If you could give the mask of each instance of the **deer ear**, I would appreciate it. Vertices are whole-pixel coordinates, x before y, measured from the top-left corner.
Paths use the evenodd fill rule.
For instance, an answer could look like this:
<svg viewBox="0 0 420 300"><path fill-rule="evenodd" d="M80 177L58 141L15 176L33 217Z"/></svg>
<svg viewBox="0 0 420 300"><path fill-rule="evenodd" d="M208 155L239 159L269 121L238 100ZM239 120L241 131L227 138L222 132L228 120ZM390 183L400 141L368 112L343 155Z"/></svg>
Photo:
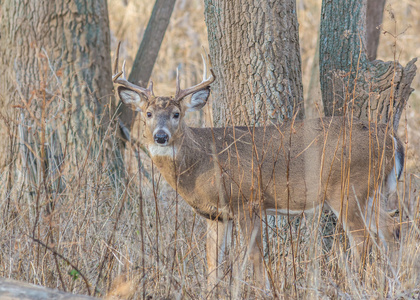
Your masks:
<svg viewBox="0 0 420 300"><path fill-rule="evenodd" d="M183 103L186 109L186 111L195 111L199 110L204 107L207 102L208 99L210 94L210 88L206 88L206 89L201 90L192 94L190 100L184 100Z"/></svg>
<svg viewBox="0 0 420 300"><path fill-rule="evenodd" d="M132 109L138 111L142 111L144 106L147 102L142 95L141 95L134 91L122 86L118 86L118 94L121 100Z"/></svg>

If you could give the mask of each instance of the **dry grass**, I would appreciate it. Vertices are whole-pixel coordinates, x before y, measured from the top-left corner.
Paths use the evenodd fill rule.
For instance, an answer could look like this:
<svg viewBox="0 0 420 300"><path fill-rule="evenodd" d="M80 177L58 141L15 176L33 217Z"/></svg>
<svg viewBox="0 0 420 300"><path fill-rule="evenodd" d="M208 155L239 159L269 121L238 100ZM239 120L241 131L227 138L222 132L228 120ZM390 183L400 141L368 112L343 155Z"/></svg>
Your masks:
<svg viewBox="0 0 420 300"><path fill-rule="evenodd" d="M40 183L30 187L22 169L22 161L18 154L19 143L16 126L3 120L8 133L2 141L8 143L7 164L0 175L0 211L2 218L0 225L0 276L79 293L97 290L96 295L127 299L146 297L161 298L198 298L230 296L235 290L228 264L223 266L227 276L219 288L208 295L206 291L205 228L204 223L163 180L146 156L141 156L144 167L154 179L148 181L139 169L132 150L127 150L127 182L115 190L110 178L98 160L89 159L83 168L72 168L70 163L63 169L62 178L66 180L66 189L61 193L46 190ZM419 227L407 222L398 264L390 266L380 253L373 254L364 271L359 274L347 260L341 242L341 231L336 232L337 241L328 253L324 252L317 222L310 218L291 228L278 228L277 234L270 247L273 263L271 267L275 279L273 288L280 297L307 298L384 298L414 299L420 297L420 254ZM202 0L182 0L177 3L152 76L156 94L174 93L176 68L181 65L183 85L191 85L198 81L201 73L201 45L207 46L207 36L203 14L204 5ZM393 11L394 19L386 15L384 29L394 34L405 31L395 39L391 34L382 34L378 55L382 60L393 60L395 56L404 65L413 57L420 56L420 7L415 0L389 0L388 11ZM407 204L413 217L419 219L419 203L418 182L420 147L420 76L416 75L413 84L415 89L400 125L401 133L407 142L408 152L405 179L410 195L400 188L400 203ZM109 7L113 49L118 39L124 42L121 55L131 65L152 9L153 1L135 1L109 0ZM306 95L310 95L310 106L320 100L316 82L310 87L319 24L320 0L298 0L303 77ZM248 272L243 272L243 281L239 288L242 298L271 298L272 294L254 288ZM231 261L239 260L244 251L238 234L234 234L233 247L228 255ZM203 124L198 114L188 120L194 125ZM296 252L294 259L289 251L292 243ZM29 237L34 235L42 244ZM55 205L48 209L50 201ZM140 128L140 121L134 127ZM48 244L49 250L42 245Z"/></svg>

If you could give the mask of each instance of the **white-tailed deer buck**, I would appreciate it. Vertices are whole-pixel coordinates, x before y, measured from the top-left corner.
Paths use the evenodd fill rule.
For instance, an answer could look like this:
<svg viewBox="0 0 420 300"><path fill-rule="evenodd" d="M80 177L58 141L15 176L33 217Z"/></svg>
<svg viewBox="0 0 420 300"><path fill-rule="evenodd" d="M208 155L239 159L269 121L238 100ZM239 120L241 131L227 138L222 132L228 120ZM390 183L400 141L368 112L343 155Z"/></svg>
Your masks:
<svg viewBox="0 0 420 300"><path fill-rule="evenodd" d="M382 242L386 249L391 249L395 246L397 234L393 226L393 220L384 209L383 196L396 188L396 183L402 171L404 158L403 146L396 136L391 135L386 125L376 125L366 122L338 117L299 121L288 121L283 124L258 127L190 128L184 123L184 116L187 111L199 110L205 105L210 93L210 85L215 79L213 70L207 79L204 57L204 80L199 84L182 91L178 76L175 96L168 97L154 96L151 83L147 89L128 82L123 71L117 72L118 52L113 79L122 101L140 111L145 119L145 143L149 150L152 160L167 181L197 213L207 219L208 226L207 245L207 257L209 281L215 283L217 279L218 248L222 245L226 229L233 219L238 222L249 246L249 257L253 263L255 272L260 279L265 270L262 266L260 225L262 216L266 214L287 214L294 215L313 212L320 208L330 208L342 224L357 255L361 254L368 236L376 238Z"/></svg>

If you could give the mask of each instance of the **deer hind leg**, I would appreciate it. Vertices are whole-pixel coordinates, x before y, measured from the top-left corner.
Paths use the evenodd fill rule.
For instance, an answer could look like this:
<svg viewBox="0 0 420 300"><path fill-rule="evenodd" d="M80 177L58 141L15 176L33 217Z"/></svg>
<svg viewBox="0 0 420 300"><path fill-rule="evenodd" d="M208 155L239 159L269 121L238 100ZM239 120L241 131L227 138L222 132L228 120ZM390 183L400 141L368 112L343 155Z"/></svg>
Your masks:
<svg viewBox="0 0 420 300"><path fill-rule="evenodd" d="M357 197L355 196L344 202L343 207L339 205L330 204L330 207L338 219L342 221L343 227L350 240L350 245L355 259L359 262L362 260L369 251L368 237L373 238L392 252L395 247L395 241L394 237L393 220L384 209L382 202L381 205L376 204L374 198L370 197L367 202L362 200L367 198L365 196Z"/></svg>
<svg viewBox="0 0 420 300"><path fill-rule="evenodd" d="M232 226L232 222L228 221L224 222L218 221L207 220L206 252L208 269L208 287L209 291L213 289L218 283L220 278L219 266L222 262L225 250L225 246Z"/></svg>
<svg viewBox="0 0 420 300"><path fill-rule="evenodd" d="M333 202L328 203L328 205L333 212L343 225L343 228L347 235L350 243L350 246L354 259L359 263L363 257L367 246L367 239L368 233L366 230L364 217L358 207L357 202L356 204L357 199L351 199L351 201L344 201L341 205L341 201Z"/></svg>
<svg viewBox="0 0 420 300"><path fill-rule="evenodd" d="M387 254L393 255L397 249L397 241L399 234L395 225L394 226L394 221L390 214L385 209L385 204L383 200L378 204L375 205L373 198L369 198L367 213L366 224L368 224L371 235L374 236L379 243L379 246L383 246Z"/></svg>
<svg viewBox="0 0 420 300"><path fill-rule="evenodd" d="M251 261L253 268L253 278L257 285L261 288L265 288L265 282L266 276L263 261L263 256L261 255L263 246L262 242L261 231L261 219L253 213L251 218L249 212L245 212L242 216L239 217L239 222L244 240L244 244L247 246L244 264L247 260Z"/></svg>

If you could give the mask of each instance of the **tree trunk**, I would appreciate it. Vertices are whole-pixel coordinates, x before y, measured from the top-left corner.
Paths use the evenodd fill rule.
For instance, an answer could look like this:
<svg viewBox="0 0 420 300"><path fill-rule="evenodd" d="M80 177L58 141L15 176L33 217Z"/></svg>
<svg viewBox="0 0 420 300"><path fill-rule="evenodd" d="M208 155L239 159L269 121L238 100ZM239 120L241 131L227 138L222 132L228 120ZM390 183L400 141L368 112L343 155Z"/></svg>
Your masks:
<svg viewBox="0 0 420 300"><path fill-rule="evenodd" d="M398 62L385 62L376 60L369 62L365 48L366 42L366 0L349 1L341 0L323 1L321 16L320 68L321 78L321 87L325 113L327 116L351 113L354 117L367 119L371 113L372 120L383 122L390 122L396 131L400 117L410 94L413 90L410 86L416 72L415 59L409 62L406 67L402 67Z"/></svg>
<svg viewBox="0 0 420 300"><path fill-rule="evenodd" d="M162 42L174 8L176 0L156 0L154 7L137 54L130 74L128 80L133 83L138 84L144 87L147 85L150 79L154 65L158 55L160 47ZM124 126L131 131L137 112L129 108L120 101L118 108L118 115Z"/></svg>
<svg viewBox="0 0 420 300"><path fill-rule="evenodd" d="M230 1L223 1L205 0L205 18L207 26L211 60L216 79L212 85L213 113L213 126L237 125L262 126L285 121L294 118L300 119L304 117L303 88L302 84L301 65L296 4L294 0L252 2L236 0ZM291 225L289 218L270 216L267 219L268 226L263 225L265 251L270 255L270 244L274 245L279 242L278 231L271 228L281 228L287 223Z"/></svg>
<svg viewBox="0 0 420 300"><path fill-rule="evenodd" d="M292 118L296 114L297 118L303 118L304 114L300 52L298 36L298 26L295 1L291 0L275 1L262 1L254 4L248 1L223 1L205 0L205 16L208 32L211 61L217 78L212 87L212 98L214 99L213 114L215 126L253 124L261 125L268 121L277 122Z"/></svg>
<svg viewBox="0 0 420 300"><path fill-rule="evenodd" d="M56 245L58 240L57 231L59 213L55 213L56 204L61 205L66 197L64 182L82 178L84 173L98 174L95 182L101 182L102 173L108 174L109 182L105 181L104 185L114 185L117 200L124 186L124 168L113 133L113 116L115 116L115 101L111 77L110 40L107 5L105 0L50 1L46 0L4 0L1 5L0 42L0 83L2 114L5 120L9 119L18 124L21 170L24 176L24 185L21 189L25 201L30 203L29 210L35 209L35 216L28 228L33 226L32 236L46 243ZM63 277L57 255L54 254L56 269L51 274L58 277L62 289L66 290L66 281ZM42 219L46 213L50 220L46 224L46 235L43 230Z"/></svg>
<svg viewBox="0 0 420 300"><path fill-rule="evenodd" d="M12 106L20 107L21 137L26 145L22 147L24 154L23 160L31 164L37 159L32 150L39 151L38 156L45 165L49 156L60 159L50 164L61 165L62 145L66 140L67 155L72 155L77 166L81 167L81 158L85 158L88 154L95 156L106 147L102 147L106 131L111 134L110 122L115 110L111 79L110 41L107 6L106 0L52 1L29 1L5 0L2 4L2 19L0 27L0 52L2 107L10 117ZM114 172L121 167L121 161L113 153L110 164L117 163L110 167Z"/></svg>
<svg viewBox="0 0 420 300"><path fill-rule="evenodd" d="M49 205L44 206L48 213L53 210L58 197L65 187L66 180L84 171L89 162L93 162L98 174L107 173L110 177L111 184L120 191L121 182L125 173L123 161L113 133L115 110L115 101L111 76L110 40L107 5L106 0L52 1L30 1L6 0L2 3L0 31L1 104L4 119L11 119L19 124L20 154L21 164L30 201L40 190L45 191ZM63 177L67 170L72 170L69 176Z"/></svg>
<svg viewBox="0 0 420 300"><path fill-rule="evenodd" d="M369 61L372 61L376 59L378 46L379 44L379 39L381 31L380 27L382 24L384 7L385 7L386 0L367 0L366 24L367 32L366 31L367 37L366 35L367 43L367 53Z"/></svg>
<svg viewBox="0 0 420 300"><path fill-rule="evenodd" d="M38 111L45 90L47 98L51 99L55 96L63 97L62 101L56 101L59 106L52 109L62 108L62 112L71 113L72 117L71 129L75 137L76 148L80 147L84 148L89 142L93 130L96 125L108 126L109 119L108 114L104 114L105 108L110 102L113 86L110 80L111 70L109 44L109 31L107 5L104 0L88 1L84 0L74 1L27 1L7 0L2 3L1 48L2 82L6 82L5 104L19 104L23 100L28 101L33 96L32 102Z"/></svg>

